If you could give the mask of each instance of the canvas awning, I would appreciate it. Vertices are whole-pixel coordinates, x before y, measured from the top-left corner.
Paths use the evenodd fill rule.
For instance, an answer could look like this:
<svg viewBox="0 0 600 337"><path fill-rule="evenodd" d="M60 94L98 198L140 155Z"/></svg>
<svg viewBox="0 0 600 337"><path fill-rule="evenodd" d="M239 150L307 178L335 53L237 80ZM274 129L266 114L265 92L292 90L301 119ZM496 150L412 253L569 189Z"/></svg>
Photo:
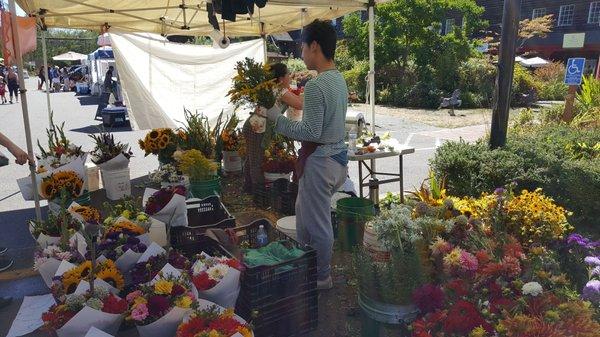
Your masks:
<svg viewBox="0 0 600 337"><path fill-rule="evenodd" d="M206 0L169 1L165 0L131 0L127 1L109 0L17 0L17 2L26 13L40 17L48 27L75 28L98 30L105 24L123 31L150 32L165 35L175 34L184 35L207 35L214 29L208 21L208 13L206 9ZM225 31L227 36L254 36L278 33L299 29L307 23L315 19L333 19L367 7L369 0L340 0L336 1L316 0L269 0L264 8L255 7L253 15L246 14L237 15L236 22L222 21L218 15L221 31Z"/></svg>
<svg viewBox="0 0 600 337"><path fill-rule="evenodd" d="M70 51L65 53L52 57L53 60L58 61L77 61L82 60L87 58L87 55L82 54L75 52Z"/></svg>

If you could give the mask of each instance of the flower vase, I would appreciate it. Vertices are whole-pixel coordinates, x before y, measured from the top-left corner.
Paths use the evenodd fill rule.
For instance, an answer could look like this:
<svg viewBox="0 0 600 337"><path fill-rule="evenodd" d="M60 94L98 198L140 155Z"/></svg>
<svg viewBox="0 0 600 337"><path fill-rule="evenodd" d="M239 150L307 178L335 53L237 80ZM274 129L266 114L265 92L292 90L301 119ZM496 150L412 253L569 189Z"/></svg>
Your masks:
<svg viewBox="0 0 600 337"><path fill-rule="evenodd" d="M242 161L240 156L238 152L236 151L223 151L223 170L228 173L234 173L241 172L242 170Z"/></svg>

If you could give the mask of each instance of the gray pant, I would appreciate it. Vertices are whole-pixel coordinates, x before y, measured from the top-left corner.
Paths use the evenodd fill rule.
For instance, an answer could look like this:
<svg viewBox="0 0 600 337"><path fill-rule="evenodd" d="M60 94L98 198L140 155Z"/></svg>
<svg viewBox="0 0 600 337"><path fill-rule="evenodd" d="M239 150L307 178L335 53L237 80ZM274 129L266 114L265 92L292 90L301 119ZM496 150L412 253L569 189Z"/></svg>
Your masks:
<svg viewBox="0 0 600 337"><path fill-rule="evenodd" d="M295 204L296 215L297 237L299 242L309 245L317 251L317 265L318 279L323 280L330 276L330 266L334 239L331 221L331 197L343 185L347 175L347 167L328 157L320 157L310 156L307 160L303 175L299 182L298 196Z"/></svg>

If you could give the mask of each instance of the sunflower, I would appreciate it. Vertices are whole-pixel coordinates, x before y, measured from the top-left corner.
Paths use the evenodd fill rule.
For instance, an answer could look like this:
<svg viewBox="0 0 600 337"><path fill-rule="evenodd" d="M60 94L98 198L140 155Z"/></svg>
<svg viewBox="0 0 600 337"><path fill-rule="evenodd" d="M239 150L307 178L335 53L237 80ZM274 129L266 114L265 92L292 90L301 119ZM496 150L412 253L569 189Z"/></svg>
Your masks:
<svg viewBox="0 0 600 337"><path fill-rule="evenodd" d="M169 143L164 142L161 140L160 142L159 140L158 146L160 150L162 150L166 148L168 144Z"/></svg>
<svg viewBox="0 0 600 337"><path fill-rule="evenodd" d="M96 276L99 279L101 279L117 289L122 290L124 286L124 279L122 275L115 266L115 268L104 268L99 271Z"/></svg>
<svg viewBox="0 0 600 337"><path fill-rule="evenodd" d="M162 130L163 129L154 129L148 133L147 137L150 139L156 139L161 136Z"/></svg>
<svg viewBox="0 0 600 337"><path fill-rule="evenodd" d="M80 277L80 278L84 278L88 276L92 266L91 261L87 260L78 266L78 270Z"/></svg>
<svg viewBox="0 0 600 337"><path fill-rule="evenodd" d="M53 198L56 193L56 188L55 188L53 180L51 178L47 178L42 181L41 185L41 189L42 197L46 199L53 199Z"/></svg>
<svg viewBox="0 0 600 337"><path fill-rule="evenodd" d="M74 273L70 274L65 273L62 279L62 283L63 289L66 294L70 294L74 292L77 288L77 287L81 280L81 278L77 277Z"/></svg>
<svg viewBox="0 0 600 337"><path fill-rule="evenodd" d="M167 143L170 142L170 138L169 135L165 134L164 134L160 137L160 141Z"/></svg>

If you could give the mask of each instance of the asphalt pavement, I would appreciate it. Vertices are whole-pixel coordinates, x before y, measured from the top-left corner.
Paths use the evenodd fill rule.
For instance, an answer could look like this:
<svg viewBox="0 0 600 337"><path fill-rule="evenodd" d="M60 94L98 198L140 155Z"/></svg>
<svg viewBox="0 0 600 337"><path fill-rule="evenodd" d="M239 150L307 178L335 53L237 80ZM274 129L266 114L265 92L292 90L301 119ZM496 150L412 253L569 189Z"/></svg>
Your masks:
<svg viewBox="0 0 600 337"><path fill-rule="evenodd" d="M0 169L0 245L10 248L5 255L15 259L14 269L0 273L0 297L9 296L17 299L10 307L0 309L0 336L5 336L19 307L20 299L24 296L43 294L47 292L40 277L31 271L34 242L29 234L27 222L35 217L33 201L24 201L17 186L16 179L27 176L29 168L12 163ZM436 148L445 140L462 138L473 140L484 134L485 126L469 127L449 130L388 116L377 116L376 129L378 133L388 131L401 143L415 148L415 153L404 156L404 169L405 189L409 190L418 186L428 176L428 161L433 155ZM78 96L74 93L51 93L50 96L55 123L60 124L64 122L64 129L68 138L75 144L82 145L84 150L91 150L94 141L88 135L102 131L101 122L94 120L97 104L97 98L88 96ZM37 140L45 146L46 138L45 130L49 125L45 92L37 90L36 78L27 80L27 96L34 148L37 154ZM137 145L137 140L143 137L147 131L128 128L113 129L116 139L130 144L135 156L130 163L131 175L132 179L142 177L158 166L158 160L153 156L145 157ZM25 150L26 144L21 104L0 104L0 131ZM398 158L389 158L377 161L377 170L384 172L398 172ZM380 194L399 191L398 184L381 185ZM351 163L349 173L352 180L358 182L358 163ZM12 160L12 156L4 149L0 150Z"/></svg>

